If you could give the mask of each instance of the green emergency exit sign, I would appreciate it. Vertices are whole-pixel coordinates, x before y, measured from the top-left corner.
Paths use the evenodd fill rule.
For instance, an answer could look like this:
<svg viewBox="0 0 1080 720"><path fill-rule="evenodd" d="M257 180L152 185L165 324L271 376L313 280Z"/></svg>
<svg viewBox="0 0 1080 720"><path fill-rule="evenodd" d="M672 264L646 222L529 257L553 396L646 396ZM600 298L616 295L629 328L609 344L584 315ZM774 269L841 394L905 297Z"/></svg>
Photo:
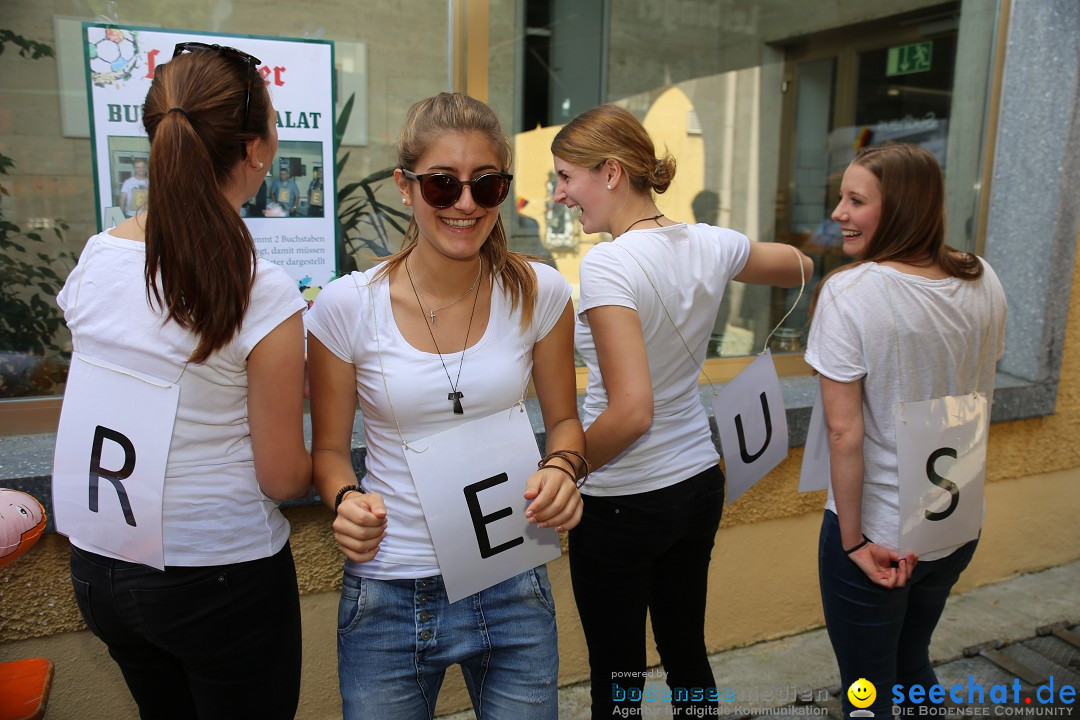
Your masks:
<svg viewBox="0 0 1080 720"><path fill-rule="evenodd" d="M928 71L931 67L932 41L929 41L889 48L887 58L887 77L904 75Z"/></svg>

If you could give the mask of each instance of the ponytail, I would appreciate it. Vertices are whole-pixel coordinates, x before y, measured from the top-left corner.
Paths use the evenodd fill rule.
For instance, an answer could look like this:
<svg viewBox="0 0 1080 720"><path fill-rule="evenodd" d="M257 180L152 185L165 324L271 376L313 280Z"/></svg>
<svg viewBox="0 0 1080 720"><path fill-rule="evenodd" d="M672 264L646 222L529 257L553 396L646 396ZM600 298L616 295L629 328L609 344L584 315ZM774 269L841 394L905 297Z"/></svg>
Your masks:
<svg viewBox="0 0 1080 720"><path fill-rule="evenodd" d="M229 342L239 330L250 300L256 257L254 241L244 221L225 195L225 188L238 164L244 159L246 143L256 137L266 137L267 126L257 118L269 118L268 96L261 81L253 82L247 68L213 51L182 54L158 69L144 107L144 121L151 143L146 231L146 260L144 278L149 302L165 309L168 318L194 334L198 341L189 361L200 363ZM240 127L250 86L250 125L262 129L254 133Z"/></svg>

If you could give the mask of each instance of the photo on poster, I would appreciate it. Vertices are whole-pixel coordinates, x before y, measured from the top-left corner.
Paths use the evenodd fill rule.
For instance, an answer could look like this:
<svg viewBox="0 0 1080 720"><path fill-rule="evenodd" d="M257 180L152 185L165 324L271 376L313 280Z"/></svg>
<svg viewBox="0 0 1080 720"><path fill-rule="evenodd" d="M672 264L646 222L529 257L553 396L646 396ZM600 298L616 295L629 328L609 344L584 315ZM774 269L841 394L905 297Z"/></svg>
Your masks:
<svg viewBox="0 0 1080 720"><path fill-rule="evenodd" d="M126 217L132 217L139 211L145 210L149 186L148 167L150 148L148 139L144 136L112 136L108 137L109 171L114 205L122 210Z"/></svg>
<svg viewBox="0 0 1080 720"><path fill-rule="evenodd" d="M257 194L244 205L244 217L285 218L324 218L326 202L323 172L323 143L316 141L280 141L277 153L267 170L267 176Z"/></svg>

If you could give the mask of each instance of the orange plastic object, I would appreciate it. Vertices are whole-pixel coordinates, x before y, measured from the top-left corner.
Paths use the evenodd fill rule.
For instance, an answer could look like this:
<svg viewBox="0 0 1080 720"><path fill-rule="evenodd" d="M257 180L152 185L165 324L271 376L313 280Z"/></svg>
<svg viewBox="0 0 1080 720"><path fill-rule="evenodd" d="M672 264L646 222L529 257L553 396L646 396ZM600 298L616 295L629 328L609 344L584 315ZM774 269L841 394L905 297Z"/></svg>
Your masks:
<svg viewBox="0 0 1080 720"><path fill-rule="evenodd" d="M41 536L45 529L46 517L43 507L32 495L19 491L0 488L0 569L10 564L32 546Z"/></svg>
<svg viewBox="0 0 1080 720"><path fill-rule="evenodd" d="M54 673L54 666L50 660L42 658L29 658L21 660L0 663L0 720L37 720L44 717Z"/></svg>

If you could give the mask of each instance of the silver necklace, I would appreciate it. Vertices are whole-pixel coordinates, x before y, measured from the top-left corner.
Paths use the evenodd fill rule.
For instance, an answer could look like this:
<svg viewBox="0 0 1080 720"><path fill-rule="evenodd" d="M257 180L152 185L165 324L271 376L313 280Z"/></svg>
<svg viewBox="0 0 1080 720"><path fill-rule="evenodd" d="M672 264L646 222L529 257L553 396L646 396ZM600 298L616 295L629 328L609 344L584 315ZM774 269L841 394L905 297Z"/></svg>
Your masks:
<svg viewBox="0 0 1080 720"><path fill-rule="evenodd" d="M463 414L463 408L461 402L463 394L458 390L465 352L468 346L468 340L475 312L479 291L474 297L458 369L456 380L452 380L440 349L433 333L432 326L434 322L434 310L431 316L431 323L427 322L429 316L425 313L419 292L412 276L407 257L404 264L407 275L422 314L425 318L425 326L428 330L451 387L451 391L446 398L453 403L453 414ZM481 259L477 278L469 292L477 287L482 268L482 261ZM453 302L463 299L464 295Z"/></svg>
<svg viewBox="0 0 1080 720"><path fill-rule="evenodd" d="M481 277L482 265L482 260L478 266L478 272L471 286L460 296L448 303L437 308L427 310L427 315L432 325L436 324L436 313L454 305L462 300L475 290ZM418 301L425 295L413 284L414 291L418 296ZM410 281L412 281L411 272L410 274ZM421 307L423 312L423 303Z"/></svg>

